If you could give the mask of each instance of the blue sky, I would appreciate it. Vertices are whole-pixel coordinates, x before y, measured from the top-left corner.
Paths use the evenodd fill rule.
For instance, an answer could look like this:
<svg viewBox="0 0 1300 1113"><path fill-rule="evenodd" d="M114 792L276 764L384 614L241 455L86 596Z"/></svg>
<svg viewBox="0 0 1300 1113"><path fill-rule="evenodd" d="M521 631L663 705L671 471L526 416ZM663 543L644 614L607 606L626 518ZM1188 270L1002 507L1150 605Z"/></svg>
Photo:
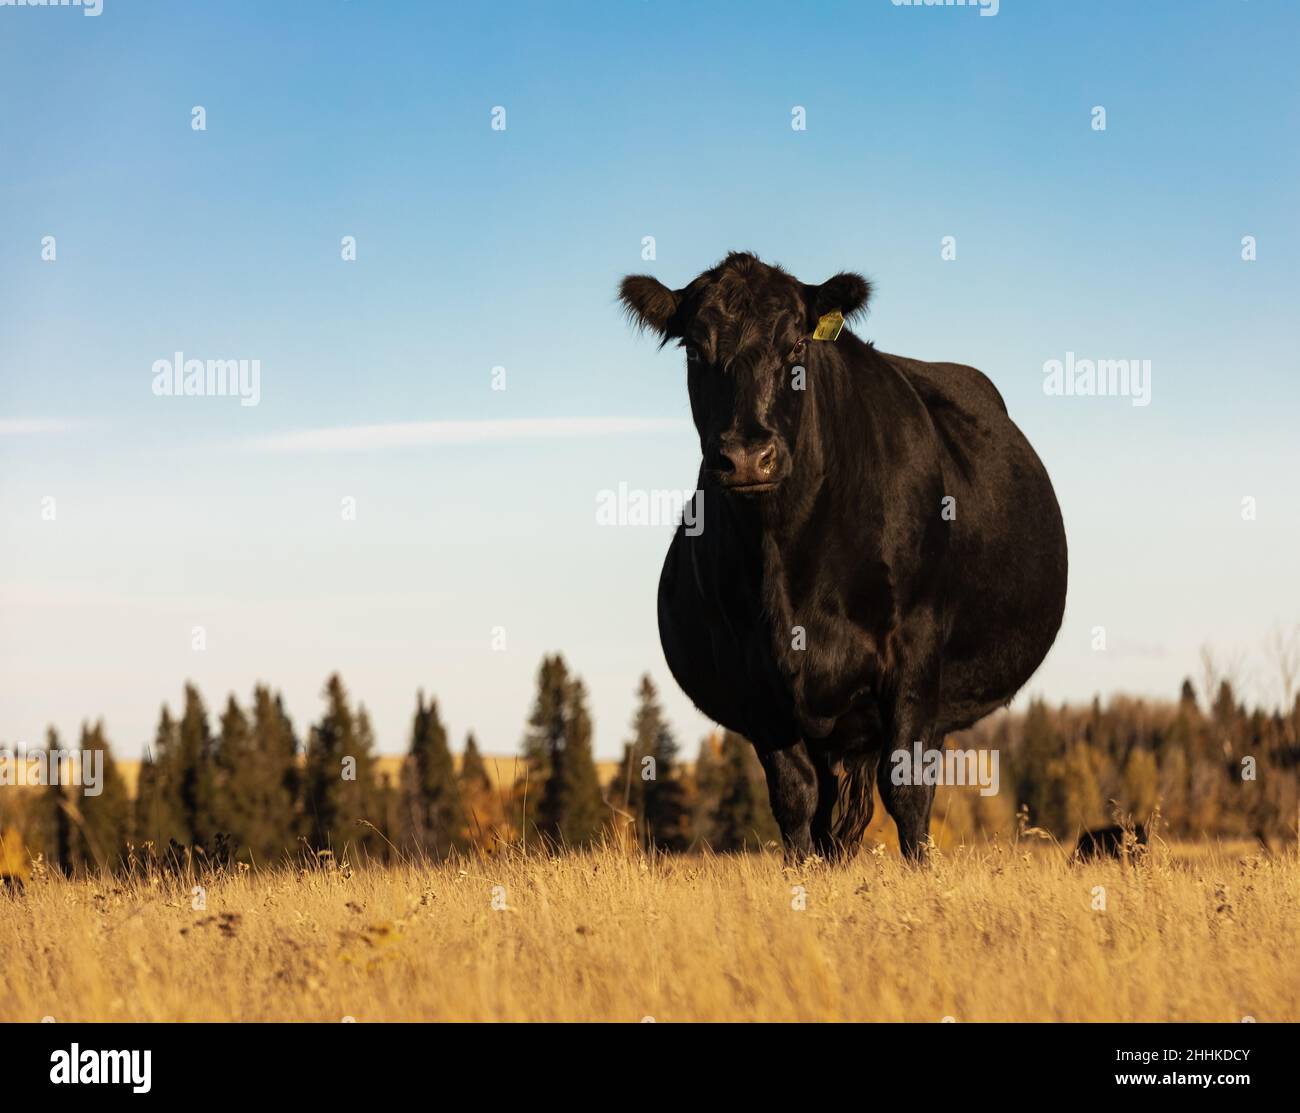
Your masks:
<svg viewBox="0 0 1300 1113"><path fill-rule="evenodd" d="M1275 622L1300 622L1297 414L1297 9L1279 1L1066 4L1004 0L992 19L966 8L912 9L877 0L836 5L617 3L607 5L104 2L104 10L0 8L0 710L0 741L32 740L101 713L120 752L134 755L187 677L215 704L263 678L284 689L300 730L317 714L323 678L336 668L373 713L382 750L403 748L417 686L436 694L457 742L471 727L491 752L517 746L541 653L559 648L590 686L600 755L613 755L626 734L638 674L652 672L688 751L708 727L667 677L655 630L654 591L669 530L596 525L599 490L689 487L698 463L679 356L629 332L613 301L621 274L647 271L678 287L731 249L751 249L811 282L855 268L877 285L863 333L888 352L973 363L990 375L1050 469L1065 513L1072 563L1066 626L1028 691L1059 700L1126 691L1170 696L1205 642L1245 656L1244 678L1271 697L1260 641ZM174 354L260 360L261 402L154 396L151 367ZM1152 401L1045 396L1042 366L1065 356L1151 360ZM305 448L290 433L435 422L430 429L321 434ZM339 258L345 235L357 237L356 262ZM956 237L957 260L940 259L943 236ZM56 237L57 261L41 260L44 236ZM1245 235L1256 236L1258 259L1241 260ZM490 128L493 106L506 107L506 130ZM206 110L207 131L190 128L194 105Z"/></svg>

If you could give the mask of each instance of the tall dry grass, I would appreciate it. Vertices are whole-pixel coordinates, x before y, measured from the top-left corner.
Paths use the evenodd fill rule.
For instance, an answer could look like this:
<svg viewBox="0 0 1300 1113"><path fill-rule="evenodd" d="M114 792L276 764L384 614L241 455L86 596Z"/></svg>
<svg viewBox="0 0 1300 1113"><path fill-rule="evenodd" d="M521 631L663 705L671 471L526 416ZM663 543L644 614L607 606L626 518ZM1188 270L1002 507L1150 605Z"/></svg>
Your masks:
<svg viewBox="0 0 1300 1113"><path fill-rule="evenodd" d="M785 869L777 855L646 859L609 850L392 868L273 870L215 879L206 888L206 909L194 910L189 880L36 880L21 894L0 895L0 1021L61 1020L615 1020L1022 1020L1293 1020L1300 1017L1300 866L1293 852L1271 859L1210 849L1181 858L1160 847L1142 869L1111 863L1072 868L1056 850L1025 851L997 845L942 853L923 871L906 868L893 855L863 853L848 864ZM1105 910L1094 910L1096 886L1104 886Z"/></svg>

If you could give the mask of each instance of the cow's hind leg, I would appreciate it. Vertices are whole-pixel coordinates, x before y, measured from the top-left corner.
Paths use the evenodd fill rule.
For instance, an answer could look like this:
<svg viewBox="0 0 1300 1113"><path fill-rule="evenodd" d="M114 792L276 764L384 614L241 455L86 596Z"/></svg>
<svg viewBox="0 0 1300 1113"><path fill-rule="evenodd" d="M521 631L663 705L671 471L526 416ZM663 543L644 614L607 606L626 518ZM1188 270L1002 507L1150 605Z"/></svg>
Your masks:
<svg viewBox="0 0 1300 1113"><path fill-rule="evenodd" d="M860 705L840 717L832 734L821 747L809 746L814 761L818 766L821 793L813 833L815 845L823 822L829 829L823 837L829 851L818 850L827 857L850 855L857 848L872 819L879 757L885 740L878 707L873 702ZM838 803L838 813L832 825L831 814Z"/></svg>
<svg viewBox="0 0 1300 1113"><path fill-rule="evenodd" d="M817 801L810 827L813 852L829 861L835 859L844 848L835 838L833 816L839 793L839 777L833 769L831 755L823 748L811 745L808 750L815 769L817 780Z"/></svg>
<svg viewBox="0 0 1300 1113"><path fill-rule="evenodd" d="M798 860L813 853L811 825L818 808L819 790L818 775L804 742L800 741L792 745L778 750L759 750L759 756L765 771L772 811L780 829L787 859Z"/></svg>

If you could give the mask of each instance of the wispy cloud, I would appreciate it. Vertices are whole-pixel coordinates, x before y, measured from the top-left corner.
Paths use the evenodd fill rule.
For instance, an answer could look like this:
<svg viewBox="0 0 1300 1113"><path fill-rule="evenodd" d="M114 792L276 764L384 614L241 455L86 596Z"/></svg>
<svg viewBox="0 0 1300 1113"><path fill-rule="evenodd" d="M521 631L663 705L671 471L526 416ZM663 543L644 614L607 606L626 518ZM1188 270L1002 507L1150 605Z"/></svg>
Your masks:
<svg viewBox="0 0 1300 1113"><path fill-rule="evenodd" d="M76 419L40 418L0 418L0 437L33 435L38 434L67 432L81 427L84 423Z"/></svg>
<svg viewBox="0 0 1300 1113"><path fill-rule="evenodd" d="M611 417L567 417L553 418L411 422L347 426L298 431L259 438L245 444L256 451L290 453L355 451L417 446L467 444L512 441L583 438L686 432L692 428L686 419Z"/></svg>

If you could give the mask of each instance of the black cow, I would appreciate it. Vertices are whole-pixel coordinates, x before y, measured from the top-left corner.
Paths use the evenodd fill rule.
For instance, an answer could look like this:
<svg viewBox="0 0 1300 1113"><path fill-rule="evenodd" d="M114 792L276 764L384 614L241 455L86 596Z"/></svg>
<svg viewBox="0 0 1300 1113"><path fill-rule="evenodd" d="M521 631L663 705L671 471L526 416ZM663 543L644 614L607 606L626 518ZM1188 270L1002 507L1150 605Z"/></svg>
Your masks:
<svg viewBox="0 0 1300 1113"><path fill-rule="evenodd" d="M973 367L886 355L846 330L832 341L835 311L847 319L864 310L871 288L861 276L845 272L812 287L751 255L734 253L682 289L672 290L648 275L624 278L620 297L632 320L685 349L691 410L700 438L703 529L678 528L661 573L658 610L662 645L673 676L704 714L753 741L766 771L772 807L790 856L835 854L855 846L871 818L876 777L906 858L924 858L934 787L918 783L894 784L889 757L896 750L942 747L944 733L964 728L1010 700L1043 660L1061 624L1067 580L1066 539L1049 476L990 381Z"/></svg>
<svg viewBox="0 0 1300 1113"><path fill-rule="evenodd" d="M1119 824L1083 832L1078 839L1073 858L1079 862L1105 858L1125 859L1130 855L1136 855L1138 848L1148 846L1149 839L1147 827L1138 823L1130 830Z"/></svg>

